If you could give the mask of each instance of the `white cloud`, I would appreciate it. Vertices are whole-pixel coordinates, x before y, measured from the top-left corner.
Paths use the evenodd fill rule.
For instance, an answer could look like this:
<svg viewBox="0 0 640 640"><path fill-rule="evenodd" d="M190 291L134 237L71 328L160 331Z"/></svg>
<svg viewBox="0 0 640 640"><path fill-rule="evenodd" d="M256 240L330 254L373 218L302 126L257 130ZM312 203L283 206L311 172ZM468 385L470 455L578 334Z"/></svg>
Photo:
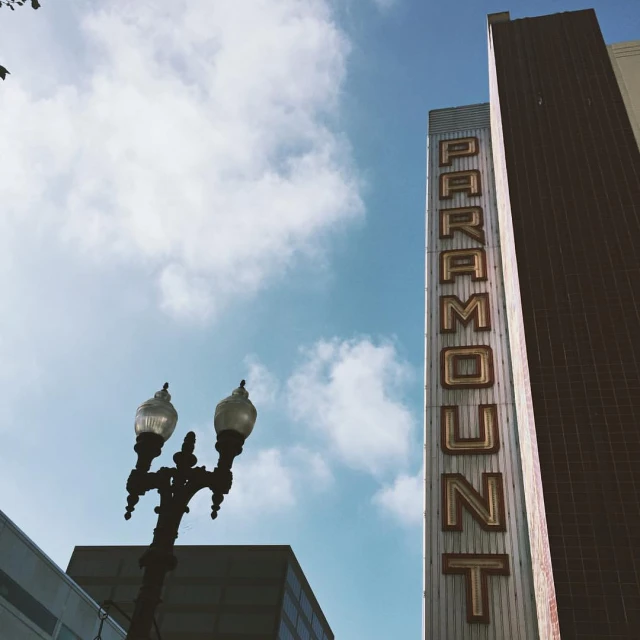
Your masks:
<svg viewBox="0 0 640 640"><path fill-rule="evenodd" d="M324 490L333 484L333 476L330 468L325 458L320 453L312 451L300 445L296 445L290 449L291 461L297 478L305 482L305 486L314 488L317 490Z"/></svg>
<svg viewBox="0 0 640 640"><path fill-rule="evenodd" d="M393 518L406 526L422 525L424 508L423 504L424 486L423 474L421 470L416 476L401 475L396 478L393 484L382 488L373 496L373 502Z"/></svg>
<svg viewBox="0 0 640 640"><path fill-rule="evenodd" d="M162 270L159 279L159 286L161 294L161 305L164 310L178 316L191 316L203 320L211 316L213 309L213 302L206 280L189 274L183 266L175 264L170 264Z"/></svg>
<svg viewBox="0 0 640 640"><path fill-rule="evenodd" d="M279 390L279 382L277 377L253 355L245 357L244 363L248 368L248 372L246 378L247 386L252 402L259 407L268 407L275 403Z"/></svg>
<svg viewBox="0 0 640 640"><path fill-rule="evenodd" d="M247 0L243 2L180 0L160 5L117 0L94 7L88 2L81 27L85 48L81 53L86 77L68 78L66 66L47 68L46 96L30 75L29 84L14 72L0 94L0 156L9 159L0 175L4 217L27 232L44 234L50 242L58 238L96 262L133 266L156 280L161 307L176 317L209 319L239 296L251 296L273 278L282 275L297 258L321 255L328 233L361 216L363 208L349 150L337 124L350 44L334 21L328 0ZM53 51L51 57L63 59L68 51ZM2 250L20 250L6 242Z"/></svg>
<svg viewBox="0 0 640 640"><path fill-rule="evenodd" d="M309 489L321 493L333 483L333 477L330 468L320 455L302 446L297 445L289 448L272 447L256 451L246 450L234 461L233 472L233 488L222 504L226 518L237 520L252 520L265 514L284 513L294 508L303 498L308 499ZM194 514L209 517L211 504L211 491L202 490L194 499L191 507ZM205 464L208 469L213 469L218 461L215 454L209 452L199 457L199 464Z"/></svg>
<svg viewBox="0 0 640 640"><path fill-rule="evenodd" d="M234 513L278 512L293 507L296 502L292 469L286 465L282 452L276 448L271 448L260 451L254 455L250 454L245 458L238 458L234 466L234 484L231 494L225 500L225 509Z"/></svg>
<svg viewBox="0 0 640 640"><path fill-rule="evenodd" d="M234 466L234 487L226 500L225 509L237 517L246 517L251 514L282 512L295 507L301 499L309 497L302 494L312 488L319 492L328 487L332 478L329 468L318 455L303 447L298 446L288 449L270 448L238 458Z"/></svg>
<svg viewBox="0 0 640 640"><path fill-rule="evenodd" d="M310 349L303 351L304 360L288 381L289 406L294 418L308 425L327 441L331 450L348 466L377 475L407 462L414 425L414 420L403 400L403 385L411 378L411 370L408 364L401 360L393 344L386 342L375 344L367 337L357 340L344 340L319 341Z"/></svg>

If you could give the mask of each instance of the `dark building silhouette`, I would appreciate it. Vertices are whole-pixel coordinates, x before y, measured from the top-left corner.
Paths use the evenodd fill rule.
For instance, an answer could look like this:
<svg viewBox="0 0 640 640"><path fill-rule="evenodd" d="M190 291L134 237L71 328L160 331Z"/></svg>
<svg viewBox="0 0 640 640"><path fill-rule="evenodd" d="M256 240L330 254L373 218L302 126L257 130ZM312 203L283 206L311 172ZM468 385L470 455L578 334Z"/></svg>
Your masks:
<svg viewBox="0 0 640 640"><path fill-rule="evenodd" d="M561 634L563 639L640 639L640 154L628 113L593 9L490 24L498 92L491 99L499 103L517 265L533 407Z"/></svg>
<svg viewBox="0 0 640 640"><path fill-rule="evenodd" d="M301 640L334 640L334 636L290 546L240 546L176 546L177 568L168 574L156 618L163 640ZM143 577L137 562L146 548L135 546L114 546L110 547L75 547L66 572L100 603L110 598L130 616ZM113 616L126 630L129 621L123 616L115 612Z"/></svg>

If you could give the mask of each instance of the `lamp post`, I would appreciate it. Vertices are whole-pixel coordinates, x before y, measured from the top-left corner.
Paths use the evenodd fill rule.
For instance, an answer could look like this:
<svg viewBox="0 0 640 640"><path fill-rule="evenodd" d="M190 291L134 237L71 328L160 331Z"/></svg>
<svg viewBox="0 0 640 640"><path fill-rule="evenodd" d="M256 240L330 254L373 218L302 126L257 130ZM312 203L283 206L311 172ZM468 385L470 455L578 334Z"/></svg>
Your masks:
<svg viewBox="0 0 640 640"><path fill-rule="evenodd" d="M187 432L181 450L173 456L176 467L162 467L156 472L150 472L152 460L160 455L164 443L172 434L176 427L178 416L168 391L168 383L151 399L143 403L136 412L135 425L137 462L128 479L126 487L128 494L125 519L129 520L140 496L155 488L160 496L160 505L154 508L158 516L152 543L139 560L140 567L144 569L142 585L139 591L126 640L149 640L156 608L159 603L166 573L174 569L177 563L173 550L182 516L190 511L188 505L192 497L204 487L212 490L211 518L215 519L225 495L229 493L232 485L232 466L234 458L241 453L245 440L252 432L257 416L257 411L251 402L243 380L238 388L218 404L215 411L214 424L217 435L216 449L219 453L218 463L214 471L208 471L204 466L196 467L197 459L193 453L195 444L195 432Z"/></svg>

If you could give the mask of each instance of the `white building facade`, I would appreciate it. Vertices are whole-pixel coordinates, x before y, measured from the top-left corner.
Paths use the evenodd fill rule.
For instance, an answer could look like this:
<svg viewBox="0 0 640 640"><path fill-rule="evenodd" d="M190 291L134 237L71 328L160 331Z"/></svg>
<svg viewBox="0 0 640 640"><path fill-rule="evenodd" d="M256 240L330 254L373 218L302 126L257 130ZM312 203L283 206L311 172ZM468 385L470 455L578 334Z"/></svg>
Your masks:
<svg viewBox="0 0 640 640"><path fill-rule="evenodd" d="M94 640L100 628L99 605L94 601L27 537L4 513L0 511L0 639L5 640ZM100 632L101 640L117 640L125 637L125 631L110 618L106 618Z"/></svg>

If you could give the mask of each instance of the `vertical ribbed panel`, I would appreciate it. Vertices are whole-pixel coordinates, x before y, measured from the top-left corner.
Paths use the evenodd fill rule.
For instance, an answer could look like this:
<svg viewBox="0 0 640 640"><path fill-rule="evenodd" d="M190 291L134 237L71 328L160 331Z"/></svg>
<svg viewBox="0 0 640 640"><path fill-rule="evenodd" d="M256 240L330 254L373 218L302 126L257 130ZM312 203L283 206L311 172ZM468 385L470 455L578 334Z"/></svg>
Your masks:
<svg viewBox="0 0 640 640"><path fill-rule="evenodd" d="M521 471L514 411L514 399L507 330L505 300L494 182L488 105L474 105L470 107L431 113L429 142L426 268L425 457L425 575L424 627L426 640L532 640L538 638ZM460 473L481 493L483 472L501 472L504 479L507 532L487 532L463 509L463 531L442 532L441 474ZM444 250L482 247L479 243L458 232L452 239L439 239L439 209L478 205L483 208L488 278L487 282L473 282L469 276L458 277L454 283L441 285L439 281L439 255ZM442 553L509 554L511 575L488 577L490 624L467 623L466 578L459 575L442 575ZM497 404L500 445L499 452L489 455L445 455L440 447L440 412L443 405L458 405L462 438L478 434L478 408L479 404ZM440 353L445 346L488 345L493 349L495 383L490 389L448 390L441 386ZM439 332L440 296L456 294L464 303L471 293L489 293L492 329L488 332L475 332L472 323L450 335ZM449 201L439 201L438 179L442 173L475 168L481 172L482 195L477 198L458 193ZM440 140L476 136L479 141L479 156L454 159L451 167L439 167L438 149ZM456 128L467 117L476 124L473 128ZM446 129L453 123L454 130Z"/></svg>
<svg viewBox="0 0 640 640"><path fill-rule="evenodd" d="M481 103L479 104L469 105L444 109L432 110L429 114L429 135L459 131L471 130L488 126L490 117L489 103Z"/></svg>

